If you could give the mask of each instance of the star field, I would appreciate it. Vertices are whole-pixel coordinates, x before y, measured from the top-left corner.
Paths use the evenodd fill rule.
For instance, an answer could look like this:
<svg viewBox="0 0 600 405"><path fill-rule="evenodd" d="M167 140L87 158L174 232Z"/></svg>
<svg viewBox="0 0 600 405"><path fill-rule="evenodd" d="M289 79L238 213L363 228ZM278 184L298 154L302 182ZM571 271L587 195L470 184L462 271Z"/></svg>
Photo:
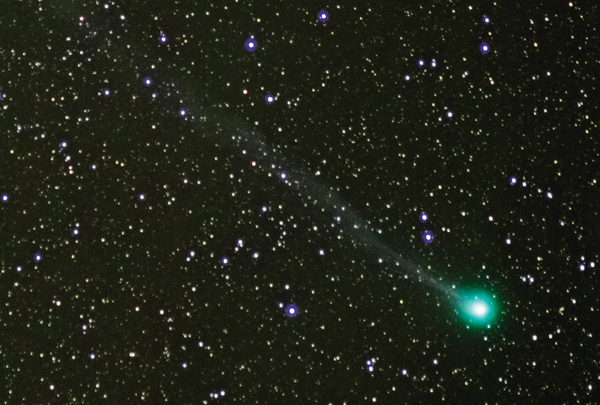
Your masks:
<svg viewBox="0 0 600 405"><path fill-rule="evenodd" d="M597 90L598 38L596 3L560 1L504 5L497 2L277 2L29 1L5 0L0 17L0 347L1 404L129 404L133 403L232 404L592 403L600 381L600 346L596 335L599 305L597 266L600 250L598 106L592 101Z"/></svg>

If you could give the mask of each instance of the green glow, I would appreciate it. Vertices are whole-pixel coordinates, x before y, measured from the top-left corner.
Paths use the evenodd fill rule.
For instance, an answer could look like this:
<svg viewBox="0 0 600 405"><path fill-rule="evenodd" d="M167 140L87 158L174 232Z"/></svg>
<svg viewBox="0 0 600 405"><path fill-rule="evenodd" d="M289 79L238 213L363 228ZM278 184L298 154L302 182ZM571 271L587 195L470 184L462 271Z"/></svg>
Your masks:
<svg viewBox="0 0 600 405"><path fill-rule="evenodd" d="M468 323L477 326L490 328L496 312L494 303L495 295L490 296L485 293L468 293L470 294L465 294L463 299L460 303L460 307L459 309L462 316Z"/></svg>

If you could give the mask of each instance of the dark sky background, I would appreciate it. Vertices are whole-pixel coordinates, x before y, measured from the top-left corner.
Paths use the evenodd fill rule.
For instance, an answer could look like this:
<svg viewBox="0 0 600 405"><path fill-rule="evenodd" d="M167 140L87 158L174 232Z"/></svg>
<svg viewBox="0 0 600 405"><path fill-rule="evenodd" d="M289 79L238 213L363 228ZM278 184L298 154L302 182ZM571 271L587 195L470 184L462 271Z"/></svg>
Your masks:
<svg viewBox="0 0 600 405"><path fill-rule="evenodd" d="M153 1L3 0L0 17L0 400L4 404L121 404L144 403L204 404L483 404L548 403L590 404L600 382L598 266L600 251L598 106L594 104L599 68L598 3L563 0L518 2L412 1ZM490 311L480 320L464 312L474 298ZM257 40L254 52L244 48L250 38ZM321 9L330 13L326 23L317 19ZM422 241L425 230L433 233L432 243ZM297 316L289 316L288 305L297 307Z"/></svg>

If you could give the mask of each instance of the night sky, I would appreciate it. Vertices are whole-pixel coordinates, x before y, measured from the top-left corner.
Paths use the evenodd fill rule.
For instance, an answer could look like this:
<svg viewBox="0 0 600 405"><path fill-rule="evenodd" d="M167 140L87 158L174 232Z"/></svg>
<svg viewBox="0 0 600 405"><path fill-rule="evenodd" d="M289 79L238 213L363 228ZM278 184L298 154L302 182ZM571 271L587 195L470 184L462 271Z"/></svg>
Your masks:
<svg viewBox="0 0 600 405"><path fill-rule="evenodd" d="M600 260L600 176L597 93L600 4L564 0L497 3L490 1L243 1L156 1L2 0L0 27L0 395L1 404L116 404L151 403L194 404L560 404L590 404L600 386L599 293L597 272Z"/></svg>

